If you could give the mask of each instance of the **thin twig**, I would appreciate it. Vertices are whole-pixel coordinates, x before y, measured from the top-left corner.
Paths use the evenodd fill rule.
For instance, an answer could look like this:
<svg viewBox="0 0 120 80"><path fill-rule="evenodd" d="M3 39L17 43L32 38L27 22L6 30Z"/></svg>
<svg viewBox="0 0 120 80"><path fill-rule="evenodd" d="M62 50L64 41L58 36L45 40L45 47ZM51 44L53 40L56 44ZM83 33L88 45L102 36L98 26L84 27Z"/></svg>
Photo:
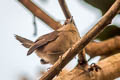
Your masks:
<svg viewBox="0 0 120 80"><path fill-rule="evenodd" d="M34 31L33 35L36 36L37 34L37 29L36 18L34 14L33 17L33 21Z"/></svg>
<svg viewBox="0 0 120 80"><path fill-rule="evenodd" d="M71 18L71 14L69 10L65 1L66 0L58 0L61 7L66 18L67 19Z"/></svg>
<svg viewBox="0 0 120 80"><path fill-rule="evenodd" d="M62 69L69 61L73 59L73 56L74 58L76 54L80 51L91 41L103 30L104 30L105 27L109 24L110 24L113 18L117 13L120 7L120 0L116 0L114 4L112 6L106 13L98 23L84 36L83 37L81 40L75 43L72 48L68 49L68 51L64 53L63 57L62 55L62 60L61 58L59 59L58 60L51 68L52 69L48 70L49 71L45 73L40 79L41 80L51 80L54 76L55 78L55 75L59 74L59 73Z"/></svg>
<svg viewBox="0 0 120 80"><path fill-rule="evenodd" d="M62 26L60 23L55 21L54 19L49 16L41 9L37 6L30 0L17 0L20 2L30 11L37 17L47 24L49 26L55 30L56 30Z"/></svg>

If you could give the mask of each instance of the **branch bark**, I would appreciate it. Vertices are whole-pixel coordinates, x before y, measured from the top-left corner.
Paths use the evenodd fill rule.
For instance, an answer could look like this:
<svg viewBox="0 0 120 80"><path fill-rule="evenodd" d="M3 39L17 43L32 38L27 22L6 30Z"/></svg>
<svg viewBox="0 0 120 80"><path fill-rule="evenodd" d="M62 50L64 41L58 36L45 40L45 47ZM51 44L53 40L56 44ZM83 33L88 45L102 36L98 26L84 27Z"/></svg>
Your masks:
<svg viewBox="0 0 120 80"><path fill-rule="evenodd" d="M33 14L43 21L44 22L49 26L55 30L56 30L61 27L63 26L58 22L57 22L52 18L49 16L41 9L37 6L30 0L17 0L24 5L28 10L32 12L32 14Z"/></svg>
<svg viewBox="0 0 120 80"><path fill-rule="evenodd" d="M59 74L59 73L66 64L71 60L72 60L75 55L80 51L91 41L106 27L106 25L110 24L110 23L115 15L116 15L120 7L120 0L116 0L114 4L112 6L102 18L88 33L84 36L83 37L80 41L76 42L76 43L72 48L68 49L68 51L64 53L63 57L62 55L62 60L61 58L59 59L58 60L51 68L52 69L48 70L49 71L45 73L40 79L41 80L51 80L55 75Z"/></svg>
<svg viewBox="0 0 120 80"><path fill-rule="evenodd" d="M66 0L58 0L61 7L66 18L67 19L71 18L71 14L69 10L65 1Z"/></svg>
<svg viewBox="0 0 120 80"><path fill-rule="evenodd" d="M91 59L92 58L96 56L101 56L106 55L106 56L114 54L120 52L120 36L115 36L117 37L114 37L110 39L100 42L91 42L85 47L85 51L86 51L89 56L90 54Z"/></svg>
<svg viewBox="0 0 120 80"><path fill-rule="evenodd" d="M58 0L64 14L67 20L68 19L72 17L72 16L69 10L65 1L66 0ZM74 18L73 20L74 25L75 23Z"/></svg>
<svg viewBox="0 0 120 80"><path fill-rule="evenodd" d="M94 74L90 77L93 79L89 79L91 78L89 77L87 72L84 72L80 70L80 69L76 67L76 68L69 72L67 72L67 73L62 75L61 73L59 77L59 74L58 77L53 80L114 80L114 79L119 77L120 75L120 69L119 68L120 64L120 60L119 56L120 58L120 53L117 54L116 54L105 59L100 61L97 65L101 67L103 69L98 71L99 72L94 72L94 71L90 74Z"/></svg>

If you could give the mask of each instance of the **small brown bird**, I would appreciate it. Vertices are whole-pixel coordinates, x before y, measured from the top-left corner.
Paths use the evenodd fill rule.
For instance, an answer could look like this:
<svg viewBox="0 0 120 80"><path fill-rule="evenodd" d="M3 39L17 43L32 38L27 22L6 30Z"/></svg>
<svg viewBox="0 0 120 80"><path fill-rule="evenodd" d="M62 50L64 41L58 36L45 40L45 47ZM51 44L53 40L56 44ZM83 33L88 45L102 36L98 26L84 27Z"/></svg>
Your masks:
<svg viewBox="0 0 120 80"><path fill-rule="evenodd" d="M24 47L29 48L29 50L27 54L28 55L29 55L35 51L35 52L41 59L41 63L44 64L50 63L53 64L58 60L59 56L65 53L68 49L68 48L72 47L73 44L79 40L80 40L80 37L78 32L72 21L71 17L70 19L68 19L66 20L64 26L59 29L50 33L47 34L40 37L34 42L27 39L21 37L17 35L15 36L17 40L21 42Z"/></svg>

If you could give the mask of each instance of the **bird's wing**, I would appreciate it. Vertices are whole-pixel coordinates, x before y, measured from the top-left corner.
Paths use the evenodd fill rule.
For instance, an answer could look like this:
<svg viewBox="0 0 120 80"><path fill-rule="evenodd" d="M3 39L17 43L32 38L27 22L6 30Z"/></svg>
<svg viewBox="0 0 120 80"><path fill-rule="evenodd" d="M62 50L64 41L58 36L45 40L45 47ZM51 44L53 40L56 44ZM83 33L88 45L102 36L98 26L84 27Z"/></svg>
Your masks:
<svg viewBox="0 0 120 80"><path fill-rule="evenodd" d="M35 42L30 48L27 54L28 55L29 55L35 50L39 47L42 47L48 43L55 40L58 36L59 31L58 33L58 31L54 31L54 32L49 33L38 38Z"/></svg>

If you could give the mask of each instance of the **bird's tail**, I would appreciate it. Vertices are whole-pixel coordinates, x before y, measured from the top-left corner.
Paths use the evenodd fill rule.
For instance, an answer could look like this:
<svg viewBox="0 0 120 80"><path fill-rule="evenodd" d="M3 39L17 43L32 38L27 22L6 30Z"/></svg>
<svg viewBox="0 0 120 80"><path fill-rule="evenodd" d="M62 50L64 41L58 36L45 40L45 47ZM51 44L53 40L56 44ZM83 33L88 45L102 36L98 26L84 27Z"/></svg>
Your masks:
<svg viewBox="0 0 120 80"><path fill-rule="evenodd" d="M21 42L24 47L29 48L33 45L34 42L25 38L21 37L22 36L15 35L15 38L20 42Z"/></svg>

